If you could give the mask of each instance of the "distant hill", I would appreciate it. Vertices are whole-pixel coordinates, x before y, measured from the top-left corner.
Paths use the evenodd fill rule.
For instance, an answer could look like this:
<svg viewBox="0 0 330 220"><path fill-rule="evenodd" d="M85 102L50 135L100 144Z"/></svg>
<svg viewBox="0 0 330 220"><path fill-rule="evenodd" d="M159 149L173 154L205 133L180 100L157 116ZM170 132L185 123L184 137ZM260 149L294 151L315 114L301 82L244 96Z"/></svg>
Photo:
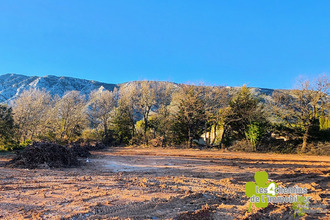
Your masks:
<svg viewBox="0 0 330 220"><path fill-rule="evenodd" d="M60 77L51 75L39 77L37 76L29 76L17 74L5 74L0 76L0 102L7 103L14 99L21 93L25 90L32 88L44 89L50 92L51 95L58 95L62 97L65 93L65 92L74 90L79 91L84 95L88 95L93 90L102 88L112 91L116 87L123 85L132 83L133 84L138 82L134 81L121 84L111 84L99 82L91 80L81 79L69 77ZM271 96L274 90L273 89L257 88L251 88L254 94L264 99L266 99Z"/></svg>
<svg viewBox="0 0 330 220"><path fill-rule="evenodd" d="M51 96L56 94L62 97L65 93L65 92L74 90L79 91L83 94L87 95L93 90L103 87L108 90L113 90L118 85L98 82L92 80L88 80L69 77L59 77L50 75L41 77L35 76L28 76L16 74L6 74L4 75L0 75L0 102L8 102L14 99L23 91L32 88L44 89L50 92Z"/></svg>

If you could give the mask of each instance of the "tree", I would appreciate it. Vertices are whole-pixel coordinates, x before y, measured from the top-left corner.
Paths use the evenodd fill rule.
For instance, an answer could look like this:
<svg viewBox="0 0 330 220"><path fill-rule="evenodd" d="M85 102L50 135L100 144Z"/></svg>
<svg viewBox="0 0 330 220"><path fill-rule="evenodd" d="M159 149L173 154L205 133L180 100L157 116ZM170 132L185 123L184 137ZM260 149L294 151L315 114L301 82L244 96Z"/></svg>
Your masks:
<svg viewBox="0 0 330 220"><path fill-rule="evenodd" d="M199 139L200 135L203 133L203 129L206 121L205 111L204 107L205 103L202 97L202 92L200 87L196 87L191 85L183 85L181 89L175 96L175 100L177 104L177 111L175 114L174 129L180 139L186 140L189 147L192 147L192 142L194 138Z"/></svg>
<svg viewBox="0 0 330 220"><path fill-rule="evenodd" d="M14 133L14 121L13 117L12 108L11 108L6 105L2 105L1 103L0 108L0 149L4 149L5 150L7 149L8 145L10 145L13 139Z"/></svg>
<svg viewBox="0 0 330 220"><path fill-rule="evenodd" d="M157 107L156 113L151 119L149 123L150 127L154 128L154 135L158 132L162 139L162 146L166 146L168 139L168 131L169 131L171 127L170 118L170 109L169 109L172 99L172 94L174 89L173 84L165 82L159 82L156 95L157 104L158 108Z"/></svg>
<svg viewBox="0 0 330 220"><path fill-rule="evenodd" d="M138 99L137 104L137 109L140 114L142 114L144 122L144 141L146 145L148 145L147 128L148 130L149 115L151 111L152 107L154 107L156 104L157 85L156 83L152 84L152 82L148 81L143 81L139 83L139 88L136 90Z"/></svg>
<svg viewBox="0 0 330 220"><path fill-rule="evenodd" d="M29 89L24 91L19 95L17 99L12 102L11 105L13 109L14 116L14 120L18 128L17 134L18 140L24 141L27 139L33 140L38 136L44 133L47 129L46 122L49 116L49 113L51 109L51 97L49 93L44 90L33 89Z"/></svg>
<svg viewBox="0 0 330 220"><path fill-rule="evenodd" d="M283 121L287 123L288 126L293 127L300 127L304 130L303 137L303 143L301 148L301 152L305 152L310 133L313 126L319 126L319 115L325 115L326 113L325 109L329 104L329 97L328 99L330 85L329 81L326 75L322 75L312 81L302 79L297 82L296 89L292 90L282 91L278 91L274 92L272 105L274 113L277 116Z"/></svg>
<svg viewBox="0 0 330 220"><path fill-rule="evenodd" d="M103 140L106 142L110 141L109 140L109 125L111 118L111 114L112 114L117 102L117 90L115 87L114 91L102 90L95 90L91 92L90 97L89 103L88 114L89 118L93 125L93 127L98 127L96 126L100 125L103 127L103 132L104 136Z"/></svg>
<svg viewBox="0 0 330 220"><path fill-rule="evenodd" d="M119 92L119 96L118 105L115 109L115 113L114 117L113 122L114 129L117 135L120 143L128 143L135 135L135 124L137 120L136 108L137 98L137 88L133 84L129 84L120 87Z"/></svg>
<svg viewBox="0 0 330 220"><path fill-rule="evenodd" d="M67 93L60 99L56 103L52 110L52 114L50 120L49 118L49 123L54 133L56 133L62 141L71 141L81 134L81 133L86 126L87 118L86 111L85 111L87 104L85 100L85 97L81 95L79 91L72 91Z"/></svg>
<svg viewBox="0 0 330 220"><path fill-rule="evenodd" d="M231 131L231 136L236 139L240 140L246 138L246 133L248 129L248 126L255 122L261 123L265 123L266 121L263 110L263 106L258 102L257 98L253 97L250 90L244 85L231 99L228 106L224 108L219 111L222 127L223 125L223 132L221 140L221 144L224 144L225 137L229 138L229 131Z"/></svg>
<svg viewBox="0 0 330 220"><path fill-rule="evenodd" d="M205 100L205 104L204 106L207 123L211 129L212 127L213 129L213 138L212 143L206 142L208 144L214 145L217 135L218 126L220 125L221 127L221 116L220 111L228 106L230 99L229 91L227 88L221 87L214 87L208 86L203 88L203 99ZM208 132L207 128L208 126L206 124L205 128L205 132Z"/></svg>

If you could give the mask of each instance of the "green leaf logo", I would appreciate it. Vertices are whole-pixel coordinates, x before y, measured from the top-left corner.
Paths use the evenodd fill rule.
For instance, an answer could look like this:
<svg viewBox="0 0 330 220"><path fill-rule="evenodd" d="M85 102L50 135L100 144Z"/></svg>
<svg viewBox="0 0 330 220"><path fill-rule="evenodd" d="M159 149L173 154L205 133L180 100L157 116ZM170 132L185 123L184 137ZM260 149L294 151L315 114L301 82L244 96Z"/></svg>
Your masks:
<svg viewBox="0 0 330 220"><path fill-rule="evenodd" d="M297 213L300 216L304 216L305 214L305 210L308 209L309 202L306 201L304 196L298 196L297 201L297 202L292 203L292 207L294 211L295 209L294 216L295 219L296 215Z"/></svg>
<svg viewBox="0 0 330 220"><path fill-rule="evenodd" d="M256 172L254 176L255 182L247 182L245 186L245 192L246 196L250 198L249 212L251 212L251 207L253 202L257 208L264 208L268 206L267 196L276 196L275 189L278 185L274 182L269 182L268 179L268 173L265 171L259 171L261 172Z"/></svg>

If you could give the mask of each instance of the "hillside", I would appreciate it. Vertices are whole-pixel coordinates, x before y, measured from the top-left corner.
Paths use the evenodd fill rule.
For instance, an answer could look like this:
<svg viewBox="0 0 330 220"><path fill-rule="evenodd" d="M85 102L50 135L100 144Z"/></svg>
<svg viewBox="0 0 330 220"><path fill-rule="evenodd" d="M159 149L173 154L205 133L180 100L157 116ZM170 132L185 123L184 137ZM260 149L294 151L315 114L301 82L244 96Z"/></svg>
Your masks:
<svg viewBox="0 0 330 220"><path fill-rule="evenodd" d="M92 90L103 88L108 90L112 90L116 87L127 84L132 83L136 83L136 81L129 82L120 84L112 84L83 79L68 77L61 77L50 75L40 77L36 76L29 76L17 74L5 74L0 76L0 103L7 103L16 98L22 91L27 90L31 88L44 89L52 95L59 95L61 98L65 93L65 92L74 90L79 91L84 95L88 95ZM257 96L264 98L266 98L272 94L274 90L273 89L257 88L252 88L253 93Z"/></svg>
<svg viewBox="0 0 330 220"><path fill-rule="evenodd" d="M0 102L8 102L14 99L23 91L32 88L44 89L50 92L51 95L55 95L64 96L65 92L75 90L79 91L83 94L87 95L93 90L103 87L108 90L112 90L118 85L98 82L92 80L88 80L69 77L59 77L50 75L41 77L35 76L28 76L16 74L6 74L0 76Z"/></svg>

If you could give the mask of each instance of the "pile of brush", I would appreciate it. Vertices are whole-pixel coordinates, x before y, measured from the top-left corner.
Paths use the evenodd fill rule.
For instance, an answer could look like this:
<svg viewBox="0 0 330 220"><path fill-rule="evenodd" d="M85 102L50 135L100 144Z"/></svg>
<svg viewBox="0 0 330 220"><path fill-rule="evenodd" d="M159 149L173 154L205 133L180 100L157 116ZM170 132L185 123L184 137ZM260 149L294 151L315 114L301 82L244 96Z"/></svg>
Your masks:
<svg viewBox="0 0 330 220"><path fill-rule="evenodd" d="M80 165L77 157L86 157L90 155L89 151L86 148L75 145L70 147L64 146L58 144L46 142L35 142L28 146L23 150L16 155L12 160L8 162L6 166L14 168L26 168L30 169L39 168L53 168L72 167Z"/></svg>

